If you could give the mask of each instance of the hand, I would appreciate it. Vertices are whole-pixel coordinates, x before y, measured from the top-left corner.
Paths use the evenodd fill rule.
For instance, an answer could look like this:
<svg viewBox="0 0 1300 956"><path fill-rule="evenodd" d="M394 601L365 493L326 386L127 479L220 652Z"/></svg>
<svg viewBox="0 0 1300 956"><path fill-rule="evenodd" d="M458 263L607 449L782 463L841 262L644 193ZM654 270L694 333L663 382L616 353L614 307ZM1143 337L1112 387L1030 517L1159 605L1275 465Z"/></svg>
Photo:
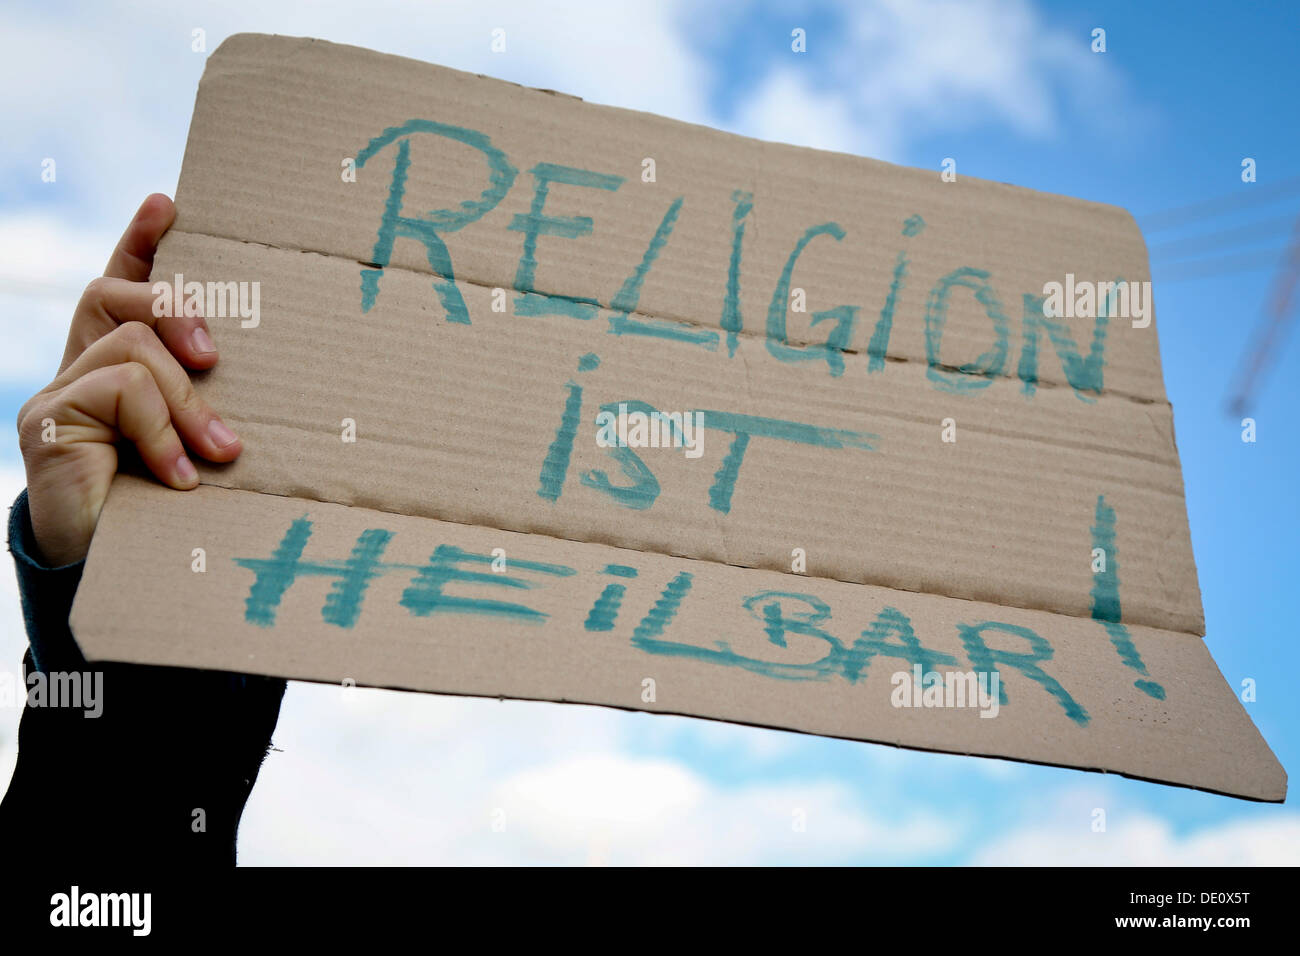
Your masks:
<svg viewBox="0 0 1300 956"><path fill-rule="evenodd" d="M152 473L174 489L191 489L200 481L185 448L216 463L234 460L242 450L240 440L196 393L185 369L207 370L216 364L218 355L203 318L179 316L156 318L153 312L154 297L148 280L157 243L175 219L175 207L168 197L155 193L144 201L109 260L103 276L89 283L75 310L62 363L55 379L23 405L18 416L18 432L26 469L30 515L41 557L51 566L63 566L84 558L118 463L117 440L131 441Z"/></svg>

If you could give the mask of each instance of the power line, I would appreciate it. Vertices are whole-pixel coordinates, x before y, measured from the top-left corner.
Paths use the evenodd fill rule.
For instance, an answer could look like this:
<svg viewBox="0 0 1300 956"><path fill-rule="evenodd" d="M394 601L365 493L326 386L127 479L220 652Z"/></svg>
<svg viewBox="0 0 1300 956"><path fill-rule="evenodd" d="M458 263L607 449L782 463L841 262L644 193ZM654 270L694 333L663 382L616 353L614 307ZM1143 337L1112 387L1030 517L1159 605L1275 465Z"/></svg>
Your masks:
<svg viewBox="0 0 1300 956"><path fill-rule="evenodd" d="M1248 354L1239 377L1239 385L1229 405L1230 411L1237 417L1249 410L1254 391L1262 377L1263 371L1280 346L1281 338L1291 316L1292 303L1300 273L1300 219L1297 219L1291 243L1284 261L1276 277L1268 308L1268 316L1256 333L1254 347Z"/></svg>
<svg viewBox="0 0 1300 956"><path fill-rule="evenodd" d="M1142 216L1139 220L1144 232L1152 232L1171 228L1199 220L1223 215L1274 202L1300 193L1300 175L1289 179L1266 185L1252 184L1248 190L1231 193L1179 207L1171 208Z"/></svg>
<svg viewBox="0 0 1300 956"><path fill-rule="evenodd" d="M1210 278L1275 268L1284 249L1267 249L1255 251L1246 251L1222 256L1166 262L1153 262L1151 266L1152 278L1160 282L1177 281L1189 279Z"/></svg>
<svg viewBox="0 0 1300 956"><path fill-rule="evenodd" d="M1225 247L1251 244L1290 235L1294 219L1290 216L1283 216L1254 222L1234 228L1157 243L1149 246L1149 254L1153 260L1167 256L1176 257L1203 252L1217 251Z"/></svg>

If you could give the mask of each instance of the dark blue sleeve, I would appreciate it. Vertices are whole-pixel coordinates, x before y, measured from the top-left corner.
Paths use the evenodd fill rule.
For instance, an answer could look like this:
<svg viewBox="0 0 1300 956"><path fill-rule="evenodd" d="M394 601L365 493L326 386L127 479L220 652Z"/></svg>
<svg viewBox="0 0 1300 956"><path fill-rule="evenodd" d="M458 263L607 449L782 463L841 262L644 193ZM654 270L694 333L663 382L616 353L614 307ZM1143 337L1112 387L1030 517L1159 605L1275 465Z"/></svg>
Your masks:
<svg viewBox="0 0 1300 956"><path fill-rule="evenodd" d="M39 671L79 671L85 667L85 661L72 637L68 624L69 614L85 561L57 568L49 568L32 555L39 554L32 529L26 489L19 494L10 511L8 533L9 547L14 559L22 608L33 662Z"/></svg>
<svg viewBox="0 0 1300 956"><path fill-rule="evenodd" d="M23 659L27 696L20 727L16 768L0 808L0 846L69 866L130 867L233 865L239 820L271 741L285 687L285 681L222 672L111 663L87 664L69 630L68 619L83 563L49 569L38 559L25 490L10 511L9 534L30 648Z"/></svg>

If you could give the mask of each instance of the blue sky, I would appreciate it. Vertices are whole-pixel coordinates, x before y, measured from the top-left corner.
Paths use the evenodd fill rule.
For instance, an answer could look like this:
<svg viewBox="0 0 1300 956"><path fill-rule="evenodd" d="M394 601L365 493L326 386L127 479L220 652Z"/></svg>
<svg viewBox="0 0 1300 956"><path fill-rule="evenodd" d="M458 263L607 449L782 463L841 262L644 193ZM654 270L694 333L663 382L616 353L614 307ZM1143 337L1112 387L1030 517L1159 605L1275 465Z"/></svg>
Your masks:
<svg viewBox="0 0 1300 956"><path fill-rule="evenodd" d="M1245 445L1225 403L1240 362L1258 325L1300 202L1300 191L1170 228L1166 211L1224 196L1246 201L1300 174L1300 136L1294 122L1300 8L1290 4L968 2L641 4L411 4L381 1L362 10L349 3L10 4L0 38L0 106L9 134L0 145L0 423L0 491L10 498L24 483L12 422L19 404L53 375L72 305L146 192L174 190L203 54L190 51L192 29L204 28L209 51L231 32L256 31L322 36L754 135L936 169L949 156L964 174L1120 205L1136 215L1151 248L1162 357L1182 463L1211 651L1230 684L1254 677L1259 697L1247 709L1287 769L1297 766L1300 725L1286 680L1300 665L1288 607L1300 514L1295 504L1296 428L1290 389L1300 368L1300 334L1286 336L1252 405L1259 441ZM1278 807L1075 771L929 754L704 722L570 706L465 700L293 684L270 761L246 814L240 850L244 862L981 862L1208 863L1300 861L1300 814ZM16 671L24 638L10 581L0 600L0 666ZM0 780L12 766L16 712L0 710ZM495 806L517 807L504 834L485 826ZM1200 256L1183 255L1172 243L1208 235ZM490 29L507 29L507 53L488 51ZM58 182L40 183L40 160L57 158ZM808 53L790 53L790 29L807 30ZM808 811L808 832L791 833L791 807ZM1258 183L1241 182L1242 157L1256 159ZM1106 29L1106 53L1090 51L1092 28ZM1107 833L1091 832L1092 810L1107 810Z"/></svg>

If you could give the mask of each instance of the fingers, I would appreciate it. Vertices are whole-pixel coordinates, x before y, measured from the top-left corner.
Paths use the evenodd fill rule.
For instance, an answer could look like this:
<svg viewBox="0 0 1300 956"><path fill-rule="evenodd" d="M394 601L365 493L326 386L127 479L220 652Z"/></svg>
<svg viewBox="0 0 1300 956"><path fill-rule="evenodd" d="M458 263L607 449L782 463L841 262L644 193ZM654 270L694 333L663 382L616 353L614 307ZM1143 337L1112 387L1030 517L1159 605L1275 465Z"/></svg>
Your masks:
<svg viewBox="0 0 1300 956"><path fill-rule="evenodd" d="M52 383L23 405L18 418L20 442L28 478L28 497L36 542L44 555L68 564L84 556L118 463L118 446L123 439L134 444L147 467L165 484L178 489L194 488L200 481L190 453L225 462L241 454L241 442L196 394L185 369L211 369L218 357L202 316L170 316L172 303L156 297L149 279L158 242L175 218L174 204L165 195L152 195L142 204L109 260L104 276L89 284L76 309L60 371Z"/></svg>
<svg viewBox="0 0 1300 956"><path fill-rule="evenodd" d="M53 453L79 447L82 460L90 453L86 442L102 443L111 454L111 443L121 437L134 443L149 469L167 484L180 489L198 485L198 474L185 448L212 461L230 461L242 451L240 440L197 395L185 369L210 369L217 362L217 352L202 316L168 315L148 282L158 242L175 219L175 207L168 197L154 193L143 202L110 258L103 277L91 282L77 306L59 374L51 384L24 406L20 421L55 421L59 438L48 450Z"/></svg>
<svg viewBox="0 0 1300 956"><path fill-rule="evenodd" d="M171 199L163 194L155 193L145 199L121 238L104 271L106 277L142 282L149 278L158 241L171 225L175 217L175 208Z"/></svg>
<svg viewBox="0 0 1300 956"><path fill-rule="evenodd" d="M190 449L212 461L230 461L241 452L241 443L235 434L197 394L188 375L173 355L147 326L139 322L128 322L92 344L49 386L57 391L96 369L135 362L147 369L156 390L164 399L170 418Z"/></svg>
<svg viewBox="0 0 1300 956"><path fill-rule="evenodd" d="M87 287L75 311L60 369L60 374L75 362L82 353L94 343L126 323L140 323L156 332L174 355L192 369L202 370L215 366L218 356L204 319L198 316L155 316L155 304L158 298L148 284L125 279L104 277L93 280Z"/></svg>
<svg viewBox="0 0 1300 956"><path fill-rule="evenodd" d="M149 470L166 484L178 489L190 489L198 484L197 470L186 454L181 439L173 427L168 405L150 370L141 363L127 362L90 370L31 410L28 414L53 419L60 437L55 445L68 449L79 441L105 442L108 438L104 432L114 432L133 443Z"/></svg>

